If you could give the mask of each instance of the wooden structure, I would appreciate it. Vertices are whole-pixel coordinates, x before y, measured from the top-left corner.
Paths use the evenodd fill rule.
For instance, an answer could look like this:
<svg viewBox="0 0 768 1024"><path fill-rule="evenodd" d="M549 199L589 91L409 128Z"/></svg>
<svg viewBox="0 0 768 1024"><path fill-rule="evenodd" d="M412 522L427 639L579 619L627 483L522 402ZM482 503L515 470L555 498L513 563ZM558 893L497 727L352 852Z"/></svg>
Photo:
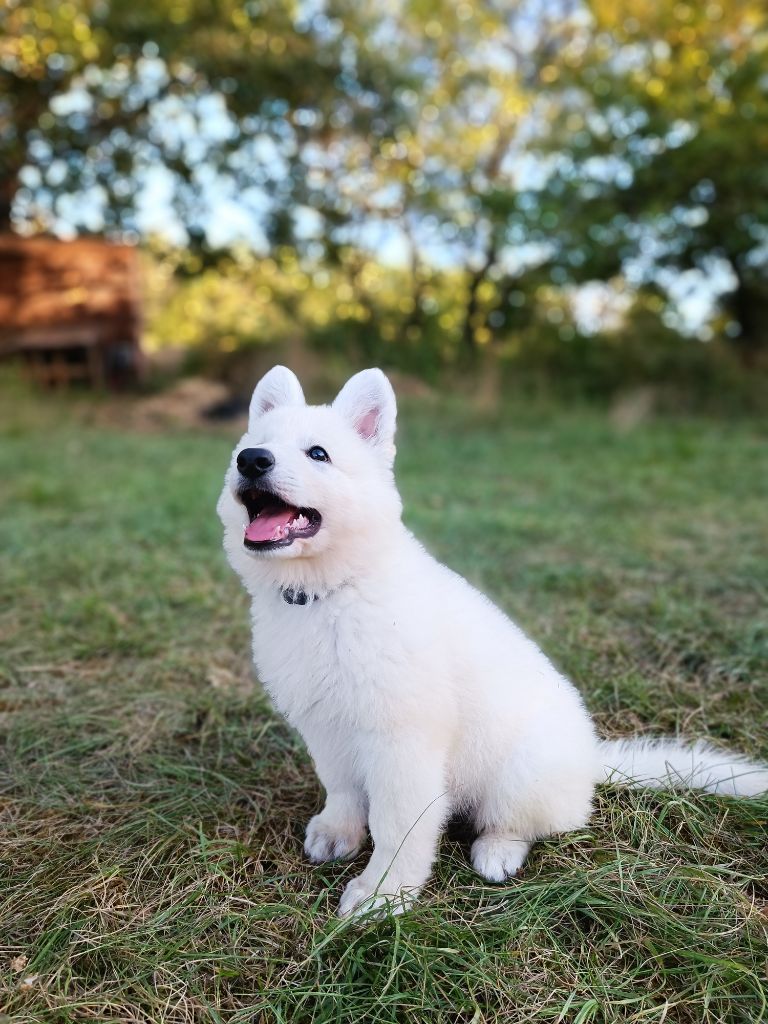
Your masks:
<svg viewBox="0 0 768 1024"><path fill-rule="evenodd" d="M112 244L98 239L81 239L68 242L46 237L25 238L3 234L0 238L0 356L21 357L33 379L48 387L82 384L93 387L122 388L136 383L141 371L140 329L141 320L138 252L132 246Z"/></svg>

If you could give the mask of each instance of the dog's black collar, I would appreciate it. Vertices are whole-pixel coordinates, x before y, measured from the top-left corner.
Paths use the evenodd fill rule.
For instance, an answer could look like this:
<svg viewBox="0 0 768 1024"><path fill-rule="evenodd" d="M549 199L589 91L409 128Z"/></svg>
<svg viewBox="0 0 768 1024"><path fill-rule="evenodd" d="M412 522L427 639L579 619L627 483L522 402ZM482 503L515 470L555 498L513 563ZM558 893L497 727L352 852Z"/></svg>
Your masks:
<svg viewBox="0 0 768 1024"><path fill-rule="evenodd" d="M340 590L347 585L348 581L344 581L335 588L322 593L309 593L302 589L294 587L280 587L280 594L284 601L290 605L308 605L337 593Z"/></svg>
<svg viewBox="0 0 768 1024"><path fill-rule="evenodd" d="M281 595L284 601L290 605L307 605L319 599L319 595L315 594L309 594L304 590L289 587L281 589Z"/></svg>

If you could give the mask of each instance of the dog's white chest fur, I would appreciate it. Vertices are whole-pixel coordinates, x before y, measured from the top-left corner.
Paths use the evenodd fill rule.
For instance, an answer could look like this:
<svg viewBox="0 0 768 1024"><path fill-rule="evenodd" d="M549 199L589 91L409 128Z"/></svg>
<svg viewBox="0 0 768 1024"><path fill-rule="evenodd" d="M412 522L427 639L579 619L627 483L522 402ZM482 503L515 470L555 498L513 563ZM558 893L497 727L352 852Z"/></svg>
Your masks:
<svg viewBox="0 0 768 1024"><path fill-rule="evenodd" d="M385 572L382 579L344 583L329 593L301 605L287 603L278 591L267 592L252 602L253 648L258 674L279 710L298 728L310 718L349 730L379 732L393 728L398 720L423 713L428 702L423 688L415 685L422 661L430 664L434 672L442 669L440 653L425 658L424 644L431 615L427 608L419 612L404 592L398 600L390 572ZM453 685L446 665L442 673L445 689ZM378 598L369 592L379 586Z"/></svg>
<svg viewBox="0 0 768 1024"><path fill-rule="evenodd" d="M328 719L357 717L370 703L371 698L359 656L360 617L354 606L352 593L335 592L302 605L286 603L279 592L265 594L263 601L253 601L252 613L254 658L259 676L280 711L295 725L309 714Z"/></svg>

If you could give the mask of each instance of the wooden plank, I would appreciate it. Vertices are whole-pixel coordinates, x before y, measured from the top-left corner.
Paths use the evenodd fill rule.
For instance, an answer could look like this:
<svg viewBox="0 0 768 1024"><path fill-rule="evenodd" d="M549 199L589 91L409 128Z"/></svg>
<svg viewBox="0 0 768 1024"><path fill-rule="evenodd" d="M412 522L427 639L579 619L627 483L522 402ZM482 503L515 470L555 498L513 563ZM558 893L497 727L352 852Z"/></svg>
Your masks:
<svg viewBox="0 0 768 1024"><path fill-rule="evenodd" d="M29 353L32 357L27 368L33 377L48 386L62 386L74 380L87 380L94 386L121 386L138 378L141 369L140 336L142 320L139 256L135 247L112 244L100 239L84 239L68 242L43 237L23 238L12 235L0 235L0 354ZM133 356L123 361L124 369L117 369L118 363L107 359L107 351L115 345Z"/></svg>

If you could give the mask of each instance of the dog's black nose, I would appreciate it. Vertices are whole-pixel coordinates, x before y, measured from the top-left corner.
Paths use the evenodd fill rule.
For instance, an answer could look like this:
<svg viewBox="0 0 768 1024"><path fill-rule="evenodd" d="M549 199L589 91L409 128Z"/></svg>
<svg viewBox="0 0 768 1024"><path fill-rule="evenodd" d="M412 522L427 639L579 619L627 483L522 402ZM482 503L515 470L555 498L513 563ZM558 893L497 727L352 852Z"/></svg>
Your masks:
<svg viewBox="0 0 768 1024"><path fill-rule="evenodd" d="M272 453L264 448L248 448L240 451L237 456L236 462L239 472L248 479L255 480L267 473L275 465L275 459Z"/></svg>

